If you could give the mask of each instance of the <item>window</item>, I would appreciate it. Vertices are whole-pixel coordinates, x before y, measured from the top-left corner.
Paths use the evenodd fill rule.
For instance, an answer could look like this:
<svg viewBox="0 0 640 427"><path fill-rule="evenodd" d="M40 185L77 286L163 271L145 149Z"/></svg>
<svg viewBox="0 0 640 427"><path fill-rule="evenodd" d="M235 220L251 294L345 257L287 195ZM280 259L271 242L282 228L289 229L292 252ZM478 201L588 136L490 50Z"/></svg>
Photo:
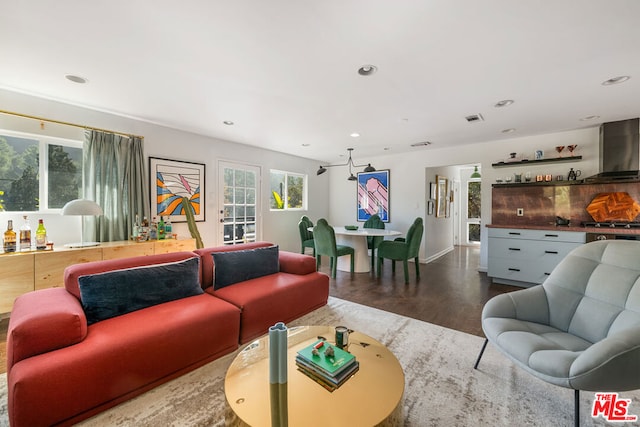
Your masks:
<svg viewBox="0 0 640 427"><path fill-rule="evenodd" d="M79 198L82 190L82 142L4 131L0 131L0 210L10 212L43 211L62 208L66 202Z"/></svg>
<svg viewBox="0 0 640 427"><path fill-rule="evenodd" d="M307 203L307 192L306 188L307 176L305 175L275 170L271 170L270 179L270 188L271 192L270 207L273 210L287 210L306 209Z"/></svg>
<svg viewBox="0 0 640 427"><path fill-rule="evenodd" d="M468 195L467 204L467 226L468 228L467 233L468 243L480 242L480 238L481 230L480 226L481 210L481 181L477 180L469 181L467 191Z"/></svg>

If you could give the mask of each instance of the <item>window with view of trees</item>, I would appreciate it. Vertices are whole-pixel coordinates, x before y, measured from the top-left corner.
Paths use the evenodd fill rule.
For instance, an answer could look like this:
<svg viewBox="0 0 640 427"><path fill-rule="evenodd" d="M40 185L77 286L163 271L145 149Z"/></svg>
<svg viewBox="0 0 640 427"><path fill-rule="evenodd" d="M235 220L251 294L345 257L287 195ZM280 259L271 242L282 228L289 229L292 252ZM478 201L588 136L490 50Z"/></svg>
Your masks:
<svg viewBox="0 0 640 427"><path fill-rule="evenodd" d="M299 174L281 171L271 170L270 179L271 200L270 205L271 209L281 210L298 209L306 209L306 175Z"/></svg>
<svg viewBox="0 0 640 427"><path fill-rule="evenodd" d="M0 210L8 212L17 212L40 211L62 208L68 201L79 198L82 190L82 142L47 138L36 135L15 134L0 130Z"/></svg>
<svg viewBox="0 0 640 427"><path fill-rule="evenodd" d="M468 183L467 218L478 220L475 222L468 222L468 242L480 242L480 237L481 231L479 222L481 217L481 181L470 181Z"/></svg>

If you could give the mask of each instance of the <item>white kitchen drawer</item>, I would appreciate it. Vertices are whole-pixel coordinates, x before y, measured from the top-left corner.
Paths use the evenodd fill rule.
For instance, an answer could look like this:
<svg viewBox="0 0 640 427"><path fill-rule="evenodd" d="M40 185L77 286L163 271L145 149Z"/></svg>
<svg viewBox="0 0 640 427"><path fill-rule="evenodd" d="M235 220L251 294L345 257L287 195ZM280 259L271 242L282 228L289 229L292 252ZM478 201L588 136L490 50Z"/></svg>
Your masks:
<svg viewBox="0 0 640 427"><path fill-rule="evenodd" d="M586 232L557 230L518 229L496 228L489 228L488 233L489 238L494 237L516 239L552 241L559 241L580 243L584 243L586 240Z"/></svg>
<svg viewBox="0 0 640 427"><path fill-rule="evenodd" d="M581 245L581 243L563 242L556 242L529 240L525 240L498 238L489 239L488 253L493 257L498 257L514 259L526 259L537 262L544 258L555 259L559 262L563 258L573 249Z"/></svg>

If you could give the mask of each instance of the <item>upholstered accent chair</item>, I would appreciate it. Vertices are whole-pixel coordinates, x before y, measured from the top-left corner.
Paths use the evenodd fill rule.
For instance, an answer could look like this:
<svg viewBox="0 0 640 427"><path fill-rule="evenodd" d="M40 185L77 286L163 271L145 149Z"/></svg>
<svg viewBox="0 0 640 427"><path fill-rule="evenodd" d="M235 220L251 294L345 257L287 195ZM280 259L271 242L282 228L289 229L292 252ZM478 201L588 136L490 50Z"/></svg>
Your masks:
<svg viewBox="0 0 640 427"><path fill-rule="evenodd" d="M379 245L384 239L384 236L367 236L367 245L369 250L371 250L371 271L374 272L375 262L375 251ZM363 223L363 228L380 229L385 229L385 224L377 214L373 214Z"/></svg>
<svg viewBox="0 0 640 427"><path fill-rule="evenodd" d="M416 273L416 278L419 278L419 251L424 229L422 217L418 217L410 227L405 238L396 238L394 241L386 240L379 244L377 252L378 261L377 266L377 275L380 276L382 263L384 258L392 259L392 271L395 272L395 261L403 261L405 283L409 283L408 260L414 258Z"/></svg>
<svg viewBox="0 0 640 427"><path fill-rule="evenodd" d="M313 222L305 215L303 215L300 220L298 224L300 237L301 241L301 254L305 254L305 248L312 248L315 257L315 247L313 235L313 231L309 231L309 228L314 226Z"/></svg>
<svg viewBox="0 0 640 427"><path fill-rule="evenodd" d="M608 240L589 243L576 248L566 256L552 272L543 284L497 296L488 301L482 312L482 328L487 338L475 364L476 370L488 341L523 370L548 383L574 390L575 425L579 426L579 390L619 392L640 389L640 241Z"/></svg>
<svg viewBox="0 0 640 427"><path fill-rule="evenodd" d="M324 218L320 218L313 230L315 245L315 254L317 266L319 266L321 255L329 256L330 260L331 277L335 279L337 270L337 262L339 256L350 255L350 272L354 273L354 263L355 249L349 246L336 244L335 231L327 222Z"/></svg>

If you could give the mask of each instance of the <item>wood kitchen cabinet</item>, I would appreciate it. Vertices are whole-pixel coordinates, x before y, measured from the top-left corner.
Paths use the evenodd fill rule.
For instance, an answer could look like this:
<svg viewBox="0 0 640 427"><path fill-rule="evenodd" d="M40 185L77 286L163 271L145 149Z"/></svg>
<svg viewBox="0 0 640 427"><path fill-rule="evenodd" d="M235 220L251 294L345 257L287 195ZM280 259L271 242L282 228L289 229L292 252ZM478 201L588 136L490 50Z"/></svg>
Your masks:
<svg viewBox="0 0 640 427"><path fill-rule="evenodd" d="M94 247L78 248L62 248L49 251L35 251L0 255L0 309L0 313L7 313L11 311L15 298L27 292L46 288L63 286L64 271L67 266L79 263L94 261L181 251L195 251L195 239L188 239L171 239L159 241L135 242L107 242Z"/></svg>
<svg viewBox="0 0 640 427"><path fill-rule="evenodd" d="M494 228L488 228L488 275L496 283L527 287L542 283L561 260L573 249L585 243L586 239L586 232L545 230L540 229Z"/></svg>

